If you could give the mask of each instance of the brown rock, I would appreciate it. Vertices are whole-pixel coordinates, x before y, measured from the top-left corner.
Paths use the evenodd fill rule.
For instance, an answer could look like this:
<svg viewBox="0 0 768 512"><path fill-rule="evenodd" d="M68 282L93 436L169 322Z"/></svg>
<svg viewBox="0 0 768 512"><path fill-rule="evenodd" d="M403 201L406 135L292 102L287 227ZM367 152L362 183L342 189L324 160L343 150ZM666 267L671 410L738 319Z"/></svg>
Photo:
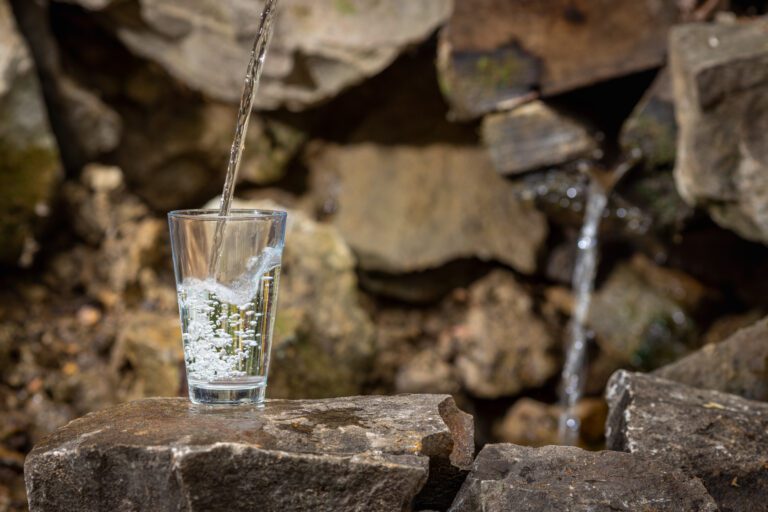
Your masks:
<svg viewBox="0 0 768 512"><path fill-rule="evenodd" d="M154 209L163 211L199 205L220 191L223 184L236 121L237 109L233 106L216 103L200 103L199 99L173 92L165 94L145 107L129 110L124 113L126 132L116 155L116 161L124 171L131 188ZM249 126L239 177L244 181L261 184L272 183L282 177L286 166L303 144L305 136L302 130L280 121L262 116L254 116ZM154 79L151 75L144 80Z"/></svg>
<svg viewBox="0 0 768 512"><path fill-rule="evenodd" d="M543 321L535 314L531 297L509 272L495 271L472 287L469 292L468 310L464 323L456 328L455 345L455 366L465 388L473 395L484 398L496 398L516 394L526 388L541 386L559 370L554 353L556 343Z"/></svg>
<svg viewBox="0 0 768 512"><path fill-rule="evenodd" d="M166 314L143 311L131 311L126 313L120 323L116 346L113 350L112 359L112 367L119 368L125 362L129 363L133 369L134 374L128 395L133 398L145 397L178 396L181 391L184 359L178 315L172 313Z"/></svg>
<svg viewBox="0 0 768 512"><path fill-rule="evenodd" d="M717 223L750 240L768 242L768 218L764 207L768 193L768 145L764 136L768 125L768 49L764 44L768 20L756 19L748 22L685 25L675 29L670 36L670 67L672 74L679 132L675 177L681 194L690 203L706 208Z"/></svg>
<svg viewBox="0 0 768 512"><path fill-rule="evenodd" d="M557 111L543 102L538 101L515 108L511 111L488 115L483 119L482 132L484 143L489 149L492 160L497 170L503 174L515 174L543 167L562 164L587 155L598 147L596 142L585 127L576 120Z"/></svg>
<svg viewBox="0 0 768 512"><path fill-rule="evenodd" d="M754 400L768 401L768 319L764 319L747 328L742 329L721 343L708 345L681 360L657 370L655 374L663 378L679 382L693 387L716 390L741 396Z"/></svg>
<svg viewBox="0 0 768 512"><path fill-rule="evenodd" d="M255 502L261 510L404 510L413 502L420 508L447 508L471 463L474 450L472 418L458 410L450 397L443 395L408 395L397 397L364 397L300 401L270 400L263 409L245 407L201 408L181 399L151 399L125 404L76 420L49 437L26 458L25 472L31 512L54 510L105 510L126 507L147 510L251 511Z"/></svg>
<svg viewBox="0 0 768 512"><path fill-rule="evenodd" d="M457 2L452 17L440 36L439 65L442 89L459 117L473 117L530 99L535 90L547 96L660 65L665 57L667 31L681 17L675 2L652 2L628 0L591 0L574 3L567 0L545 0L534 2L510 2L503 0L468 0Z"/></svg>
<svg viewBox="0 0 768 512"><path fill-rule="evenodd" d="M550 405L528 398L521 398L510 409L495 430L496 437L503 442L535 447L559 444L558 430L559 420L562 409L559 405ZM604 426L607 414L607 406L603 400L592 398L582 399L577 405L575 412L581 423L580 442L581 447L598 446L604 441Z"/></svg>
<svg viewBox="0 0 768 512"><path fill-rule="evenodd" d="M485 260L494 259L510 265L521 272L531 273L535 270L537 253L547 235L547 225L543 216L515 194L514 187L495 172L481 147L435 144L420 146L357 144L350 146L326 146L311 158L313 179L323 187L316 191L322 204L329 201L338 205L333 223L358 256L360 265L365 269L397 273L412 272L439 266L454 259L475 257Z"/></svg>

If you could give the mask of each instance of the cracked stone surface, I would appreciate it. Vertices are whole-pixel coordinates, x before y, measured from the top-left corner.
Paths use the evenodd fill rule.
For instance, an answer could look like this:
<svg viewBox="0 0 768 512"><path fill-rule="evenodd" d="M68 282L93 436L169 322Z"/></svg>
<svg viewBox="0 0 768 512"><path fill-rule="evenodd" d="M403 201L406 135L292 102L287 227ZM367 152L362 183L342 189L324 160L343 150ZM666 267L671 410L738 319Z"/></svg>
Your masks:
<svg viewBox="0 0 768 512"><path fill-rule="evenodd" d="M622 450L651 457L681 469L687 474L701 478L708 491L716 500L722 512L749 511L768 511L768 428L768 404L747 400L737 396L716 391L697 389L651 375L618 371L610 380L606 394L610 409L607 425L607 446L611 449Z"/></svg>
<svg viewBox="0 0 768 512"><path fill-rule="evenodd" d="M247 511L257 502L260 510L345 510L388 511L448 507L472 461L474 446L472 417L460 411L448 395L403 395L392 397L357 397L322 400L269 400L265 408L196 406L184 399L145 399L89 414L64 426L33 449L24 465L31 512L68 510Z"/></svg>
<svg viewBox="0 0 768 512"><path fill-rule="evenodd" d="M523 447L511 444L486 445L477 457L470 474L451 508L450 512L499 512L503 511L526 512L562 511L579 512L644 511L663 512L667 511L716 512L717 507L698 479L686 475L666 464L621 452L589 452L574 447L550 446L539 448Z"/></svg>

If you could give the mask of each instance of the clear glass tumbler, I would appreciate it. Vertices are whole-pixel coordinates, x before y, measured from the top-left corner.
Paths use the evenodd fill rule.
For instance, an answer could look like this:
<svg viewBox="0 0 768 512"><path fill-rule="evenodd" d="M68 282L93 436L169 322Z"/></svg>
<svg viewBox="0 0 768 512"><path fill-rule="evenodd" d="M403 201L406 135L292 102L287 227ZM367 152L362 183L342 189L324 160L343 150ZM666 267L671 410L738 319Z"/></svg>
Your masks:
<svg viewBox="0 0 768 512"><path fill-rule="evenodd" d="M193 403L214 404L263 403L265 395L287 216L286 212L261 210L233 210L229 216L221 218L216 210L187 210L168 213L182 329L182 334L190 398Z"/></svg>

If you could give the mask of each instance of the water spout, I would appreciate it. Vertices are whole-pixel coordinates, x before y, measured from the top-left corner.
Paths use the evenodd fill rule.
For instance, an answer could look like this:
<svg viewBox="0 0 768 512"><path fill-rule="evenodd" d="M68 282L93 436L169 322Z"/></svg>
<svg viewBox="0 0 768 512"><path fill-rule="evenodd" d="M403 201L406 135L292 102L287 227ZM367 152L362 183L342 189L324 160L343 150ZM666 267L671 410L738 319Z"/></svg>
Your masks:
<svg viewBox="0 0 768 512"><path fill-rule="evenodd" d="M574 409L583 396L586 373L587 331L587 323L599 260L598 237L600 223L607 205L609 196L615 186L638 161L640 155L632 155L631 159L620 164L613 173L590 168L590 183L584 221L578 241L576 260L572 281L572 286L575 296L575 302L573 314L568 330L569 336L569 343L562 375L561 400L562 411L559 422L559 442L564 445L577 445L580 432L580 421Z"/></svg>

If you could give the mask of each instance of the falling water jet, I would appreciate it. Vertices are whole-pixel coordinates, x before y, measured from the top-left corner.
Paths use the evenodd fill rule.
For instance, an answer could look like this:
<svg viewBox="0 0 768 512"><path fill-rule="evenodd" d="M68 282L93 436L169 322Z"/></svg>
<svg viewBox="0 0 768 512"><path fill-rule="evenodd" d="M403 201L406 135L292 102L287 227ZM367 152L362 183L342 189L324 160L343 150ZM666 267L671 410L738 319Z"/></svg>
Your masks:
<svg viewBox="0 0 768 512"><path fill-rule="evenodd" d="M251 53L251 57L247 68L243 93L240 103L235 134L230 153L224 187L220 202L219 214L220 220L217 222L209 267L209 276L214 279L217 277L226 226L226 217L230 214L236 180L245 143L245 139L266 57L272 33L274 17L279 0L267 0L261 15L260 23Z"/></svg>
<svg viewBox="0 0 768 512"><path fill-rule="evenodd" d="M600 224L607 205L609 195L617 184L638 161L641 155L633 154L631 159L618 166L614 172L610 173L591 168L589 172L590 180L585 216L578 242L576 260L573 276L572 285L575 295L575 303L573 315L568 328L569 343L562 375L561 394L561 404L562 410L559 422L559 442L564 445L577 445L580 432L580 422L575 409L583 394L586 371L587 330L586 325L592 298L599 259L598 244L598 236Z"/></svg>

